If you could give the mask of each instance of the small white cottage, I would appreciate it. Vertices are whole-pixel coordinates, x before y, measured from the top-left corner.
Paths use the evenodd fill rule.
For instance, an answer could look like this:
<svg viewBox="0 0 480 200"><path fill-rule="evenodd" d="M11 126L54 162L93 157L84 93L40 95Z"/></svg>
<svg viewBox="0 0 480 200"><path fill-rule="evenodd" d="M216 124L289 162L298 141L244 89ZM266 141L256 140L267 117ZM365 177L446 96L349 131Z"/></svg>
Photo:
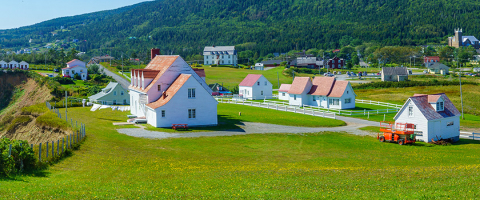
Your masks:
<svg viewBox="0 0 480 200"><path fill-rule="evenodd" d="M239 95L243 97L243 98L255 100L256 99L271 99L272 97L272 85L263 75L259 74L249 74L239 85Z"/></svg>
<svg viewBox="0 0 480 200"><path fill-rule="evenodd" d="M291 87L291 84L281 84L280 88L278 90L278 99L281 100L289 100L289 96L288 91Z"/></svg>
<svg viewBox="0 0 480 200"><path fill-rule="evenodd" d="M88 97L90 102L94 102L105 105L129 105L130 103L130 97L128 91L124 89L121 85L115 82L110 82L107 86L98 93L92 96Z"/></svg>
<svg viewBox="0 0 480 200"><path fill-rule="evenodd" d="M289 96L289 105L295 105L300 106L307 105L321 107L325 108L342 109L348 109L355 108L355 101L356 95L354 92L352 87L348 81L338 81L333 77L315 77L312 82L311 77L296 77L293 82L288 92Z"/></svg>
<svg viewBox="0 0 480 200"><path fill-rule="evenodd" d="M77 73L81 78L81 80L87 80L88 72L85 63L77 59L75 59L67 63L67 67L66 68L62 68L62 76L65 77L71 77L73 78Z"/></svg>
<svg viewBox="0 0 480 200"><path fill-rule="evenodd" d="M18 68L18 62L17 62L13 60L8 63L10 69L14 69Z"/></svg>
<svg viewBox="0 0 480 200"><path fill-rule="evenodd" d="M432 139L437 140L437 138L447 139L451 138L455 141L459 140L460 130L460 123L459 119L461 114L449 99L443 92L439 94L434 94L430 95L422 94L416 94L408 99L399 111L394 118L395 123L413 123L416 127L415 131L422 132L417 137L417 139L427 142L431 142Z"/></svg>
<svg viewBox="0 0 480 200"><path fill-rule="evenodd" d="M0 62L0 68L5 69L9 68L8 65L8 63L2 60Z"/></svg>
<svg viewBox="0 0 480 200"><path fill-rule="evenodd" d="M27 62L23 61L22 60L19 64L19 68L23 70L28 70L29 68L29 64Z"/></svg>

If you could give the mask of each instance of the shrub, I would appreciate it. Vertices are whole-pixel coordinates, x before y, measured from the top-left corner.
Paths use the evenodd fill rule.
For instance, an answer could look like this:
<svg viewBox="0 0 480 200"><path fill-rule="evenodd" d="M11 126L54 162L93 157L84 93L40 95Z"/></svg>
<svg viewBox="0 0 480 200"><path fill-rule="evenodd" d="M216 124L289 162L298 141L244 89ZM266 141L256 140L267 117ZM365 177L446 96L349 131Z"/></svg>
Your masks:
<svg viewBox="0 0 480 200"><path fill-rule="evenodd" d="M44 103L39 103L41 104L31 105L33 106L23 107L22 110L22 114L25 115L31 115L38 116L48 111L48 109Z"/></svg>
<svg viewBox="0 0 480 200"><path fill-rule="evenodd" d="M0 175L11 176L9 175L15 174L19 172L23 172L25 170L29 170L34 169L36 161L33 150L30 146L27 141L17 140L11 140L7 138L0 139ZM9 156L10 144L12 145L11 156Z"/></svg>
<svg viewBox="0 0 480 200"><path fill-rule="evenodd" d="M28 116L23 115L18 117L17 117L14 119L13 120L10 124L7 129L7 132L12 132L20 125L29 123L29 122L33 120Z"/></svg>
<svg viewBox="0 0 480 200"><path fill-rule="evenodd" d="M387 88L401 88L406 87L427 86L442 86L459 85L459 81L439 81L436 79L431 80L433 81L414 81L392 82L377 82L362 84L356 85L352 87L355 89L368 89ZM474 82L462 81L462 84L478 85L478 84Z"/></svg>
<svg viewBox="0 0 480 200"><path fill-rule="evenodd" d="M52 79L60 83L61 84L74 84L74 82L71 78L56 76L58 77L55 77Z"/></svg>
<svg viewBox="0 0 480 200"><path fill-rule="evenodd" d="M36 123L38 126L45 127L55 128L62 129L66 129L68 126L67 122L57 117L59 116L53 112L49 111L44 114L40 116L36 119Z"/></svg>

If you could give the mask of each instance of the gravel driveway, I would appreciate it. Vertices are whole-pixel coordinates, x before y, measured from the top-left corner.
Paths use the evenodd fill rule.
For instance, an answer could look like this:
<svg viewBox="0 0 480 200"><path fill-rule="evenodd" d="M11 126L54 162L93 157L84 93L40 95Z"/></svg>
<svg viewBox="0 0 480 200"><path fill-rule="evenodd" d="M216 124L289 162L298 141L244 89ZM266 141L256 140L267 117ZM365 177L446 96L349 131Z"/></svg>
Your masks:
<svg viewBox="0 0 480 200"><path fill-rule="evenodd" d="M261 123L245 122L240 126L240 129L220 131L202 132L169 133L165 132L150 131L140 128L118 129L117 132L131 136L155 139L176 138L210 137L255 134L278 133L291 133L295 134L304 133L310 133L327 131L334 132L346 132L351 134L360 135L372 135L372 133L367 132L359 130L358 128L366 126L365 124L351 123L347 123L347 126L327 128L321 128L301 127L278 125Z"/></svg>

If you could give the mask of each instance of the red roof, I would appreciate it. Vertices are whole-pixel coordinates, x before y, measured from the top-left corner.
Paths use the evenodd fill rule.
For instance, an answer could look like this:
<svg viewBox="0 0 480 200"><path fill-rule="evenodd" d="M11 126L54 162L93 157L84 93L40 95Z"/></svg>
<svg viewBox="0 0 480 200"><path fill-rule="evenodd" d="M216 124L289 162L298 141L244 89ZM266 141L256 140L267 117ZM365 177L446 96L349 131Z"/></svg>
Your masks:
<svg viewBox="0 0 480 200"><path fill-rule="evenodd" d="M263 76L264 75L258 74L248 74L244 80L238 85L240 86L244 86L251 87L257 82L259 78Z"/></svg>
<svg viewBox="0 0 480 200"><path fill-rule="evenodd" d="M141 91L142 92L147 92L154 85L151 83L156 83L160 78L176 60L179 56L178 55L174 56L162 55L158 55L153 59L152 59L150 63L145 67L145 69L154 71L158 71L158 72L154 79L145 89L138 88L131 85L129 88L130 88Z"/></svg>
<svg viewBox="0 0 480 200"><path fill-rule="evenodd" d="M456 116L461 114L458 110L444 93L438 93L440 94L426 95L420 95L414 96L409 98L417 107L427 120L431 120L451 117ZM431 99L437 98L437 96L443 98L444 102L444 110L442 111L436 111L429 102L429 98L433 98ZM395 120L396 118L398 116L395 116Z"/></svg>
<svg viewBox="0 0 480 200"><path fill-rule="evenodd" d="M156 101L145 105L147 106L154 109L158 108L168 103L179 90L187 81L191 76L191 74L180 74L176 79L165 92L166 94L165 98L163 95Z"/></svg>
<svg viewBox="0 0 480 200"><path fill-rule="evenodd" d="M314 95L320 95L325 96L329 95L335 82L335 78L333 77L315 77L312 82L313 85L309 93L309 94Z"/></svg>
<svg viewBox="0 0 480 200"><path fill-rule="evenodd" d="M75 59L73 60L68 62L67 64L70 64L76 61L81 61L77 59Z"/></svg>
<svg viewBox="0 0 480 200"><path fill-rule="evenodd" d="M306 88L309 82L311 82L310 77L295 77L295 78L289 90L288 91L289 94L301 94L306 90L304 89L309 89L311 88Z"/></svg>
<svg viewBox="0 0 480 200"><path fill-rule="evenodd" d="M431 103L435 103L440 99L441 95L428 95L428 102Z"/></svg>
<svg viewBox="0 0 480 200"><path fill-rule="evenodd" d="M78 67L84 67L82 66L77 65L75 66L63 68L61 69L70 69Z"/></svg>
<svg viewBox="0 0 480 200"><path fill-rule="evenodd" d="M332 89L332 90L328 96L331 97L342 97L349 83L348 81L335 81L335 83Z"/></svg>
<svg viewBox="0 0 480 200"><path fill-rule="evenodd" d="M432 60L435 62L439 62L440 59L439 56L427 56L425 57L424 58L424 62L427 63L425 62L430 62Z"/></svg>
<svg viewBox="0 0 480 200"><path fill-rule="evenodd" d="M281 92L288 92L291 87L291 84L281 84L281 85L278 91Z"/></svg>
<svg viewBox="0 0 480 200"><path fill-rule="evenodd" d="M206 77L204 69L193 69L196 73L198 76L202 77Z"/></svg>

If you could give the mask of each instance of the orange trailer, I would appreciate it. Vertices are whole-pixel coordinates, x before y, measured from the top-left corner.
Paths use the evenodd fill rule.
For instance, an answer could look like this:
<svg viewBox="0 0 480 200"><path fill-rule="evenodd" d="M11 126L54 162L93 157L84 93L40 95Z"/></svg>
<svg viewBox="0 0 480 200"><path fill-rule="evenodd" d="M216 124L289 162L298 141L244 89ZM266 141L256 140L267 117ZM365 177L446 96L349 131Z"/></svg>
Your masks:
<svg viewBox="0 0 480 200"><path fill-rule="evenodd" d="M415 126L416 125L409 123L398 123L382 121L381 123L380 121L380 130L382 133L377 134L377 138L380 142L384 142L386 141L391 142L395 142L401 145L406 144L411 144L415 143L416 139L415 140L416 136L414 132ZM395 127L393 127L394 125L395 123Z"/></svg>

